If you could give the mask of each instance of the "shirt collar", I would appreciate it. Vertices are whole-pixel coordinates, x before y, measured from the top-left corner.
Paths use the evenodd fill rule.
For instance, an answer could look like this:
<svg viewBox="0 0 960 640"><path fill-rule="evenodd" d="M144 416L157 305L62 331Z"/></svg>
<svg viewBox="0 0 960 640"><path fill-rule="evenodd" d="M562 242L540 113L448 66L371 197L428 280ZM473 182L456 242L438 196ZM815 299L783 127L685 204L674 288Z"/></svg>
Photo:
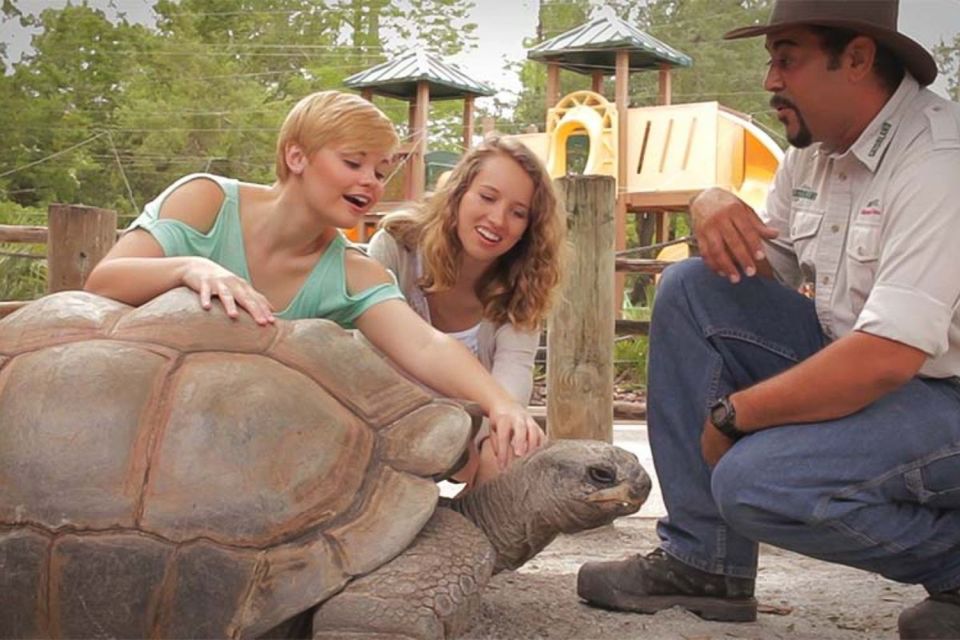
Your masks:
<svg viewBox="0 0 960 640"><path fill-rule="evenodd" d="M909 73L905 73L903 79L898 88L881 110L864 130L848 151L872 172L875 172L898 127L908 114L907 108L919 92L920 88L917 82ZM836 154L840 156L846 154Z"/></svg>

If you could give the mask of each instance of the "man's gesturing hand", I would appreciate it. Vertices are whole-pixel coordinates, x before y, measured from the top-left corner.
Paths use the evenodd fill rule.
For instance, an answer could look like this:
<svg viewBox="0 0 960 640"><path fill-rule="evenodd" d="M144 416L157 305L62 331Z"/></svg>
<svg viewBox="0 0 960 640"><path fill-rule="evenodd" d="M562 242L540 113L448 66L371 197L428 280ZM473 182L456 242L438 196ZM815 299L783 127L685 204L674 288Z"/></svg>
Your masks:
<svg viewBox="0 0 960 640"><path fill-rule="evenodd" d="M751 207L728 191L712 187L700 193L691 203L691 213L694 232L702 258L708 267L719 275L727 278L733 283L739 282L741 269L748 277L767 267L763 250L763 240L777 237L778 231L764 224Z"/></svg>

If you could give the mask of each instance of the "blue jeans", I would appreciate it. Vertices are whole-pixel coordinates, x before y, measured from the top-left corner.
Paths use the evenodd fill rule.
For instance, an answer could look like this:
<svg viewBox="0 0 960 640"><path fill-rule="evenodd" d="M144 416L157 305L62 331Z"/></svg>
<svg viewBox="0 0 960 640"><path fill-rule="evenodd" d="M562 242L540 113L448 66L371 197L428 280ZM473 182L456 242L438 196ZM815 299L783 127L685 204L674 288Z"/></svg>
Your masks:
<svg viewBox="0 0 960 640"><path fill-rule="evenodd" d="M769 428L742 439L711 470L701 458L700 436L710 404L718 397L769 378L814 354L826 344L812 301L772 281L760 277L744 278L735 286L710 271L698 258L669 267L661 279L652 319L649 360L649 431L655 466L669 514L657 523L663 549L687 564L709 572L748 578L756 576L758 541L828 561L872 571L901 582L923 585L934 592L960 587L960 388L955 381L915 379L855 414L837 420Z"/></svg>

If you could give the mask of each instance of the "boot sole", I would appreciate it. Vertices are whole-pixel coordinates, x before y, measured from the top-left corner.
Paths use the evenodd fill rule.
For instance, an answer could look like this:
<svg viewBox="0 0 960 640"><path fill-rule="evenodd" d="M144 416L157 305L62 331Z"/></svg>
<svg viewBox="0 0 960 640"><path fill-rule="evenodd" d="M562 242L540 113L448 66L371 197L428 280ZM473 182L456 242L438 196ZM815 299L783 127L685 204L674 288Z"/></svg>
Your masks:
<svg viewBox="0 0 960 640"><path fill-rule="evenodd" d="M614 589L606 594L608 602L595 602L587 599L588 603L602 608L648 614L653 614L674 607L680 607L708 620L728 622L754 622L757 618L757 601L754 597L738 599L675 595L657 596L630 594Z"/></svg>

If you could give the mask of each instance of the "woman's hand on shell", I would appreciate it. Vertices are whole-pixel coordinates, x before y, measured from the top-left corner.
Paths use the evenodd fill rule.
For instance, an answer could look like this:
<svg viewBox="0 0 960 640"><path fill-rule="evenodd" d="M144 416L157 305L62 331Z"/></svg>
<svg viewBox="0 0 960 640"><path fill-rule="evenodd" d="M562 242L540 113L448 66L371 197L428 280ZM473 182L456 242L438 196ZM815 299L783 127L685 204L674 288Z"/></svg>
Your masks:
<svg viewBox="0 0 960 640"><path fill-rule="evenodd" d="M264 326L275 321L272 306L265 296L258 291L247 281L214 262L202 257L191 263L183 274L183 283L199 294L201 305L206 311L212 308L212 298L217 297L230 318L238 318L240 309L245 310L259 325Z"/></svg>

